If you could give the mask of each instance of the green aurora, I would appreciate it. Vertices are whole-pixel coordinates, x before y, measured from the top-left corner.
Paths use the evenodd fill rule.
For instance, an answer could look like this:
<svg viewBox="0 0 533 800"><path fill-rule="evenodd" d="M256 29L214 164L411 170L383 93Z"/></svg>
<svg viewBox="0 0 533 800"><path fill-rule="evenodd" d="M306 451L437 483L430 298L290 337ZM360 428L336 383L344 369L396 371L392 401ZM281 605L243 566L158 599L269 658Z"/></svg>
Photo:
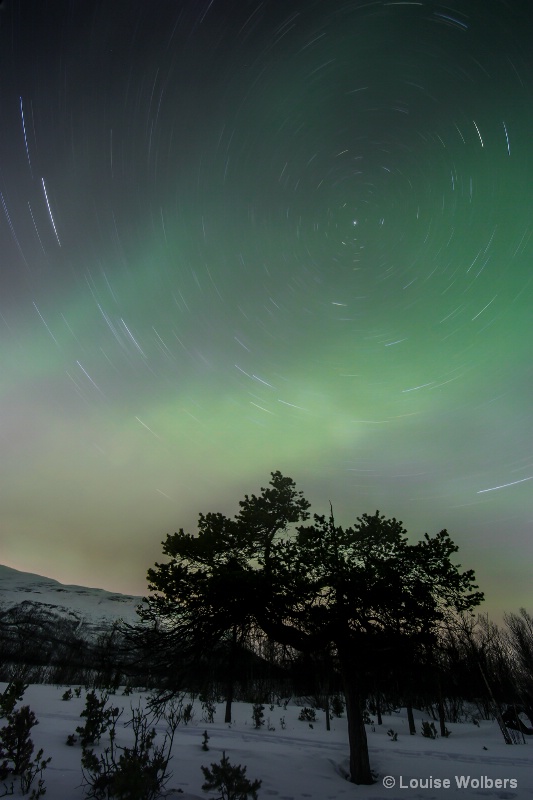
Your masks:
<svg viewBox="0 0 533 800"><path fill-rule="evenodd" d="M293 3L180 0L56 1L52 6L12 0L0 16L0 95L4 130L0 150L0 246L2 563L62 580L143 594L146 570L160 556L163 537L181 526L193 531L199 511L237 512L237 500L267 484L273 469L292 476L320 514L330 507L344 524L375 510L401 519L414 537L446 528L460 547L460 563L475 569L490 612L514 611L530 602L530 567L533 554L532 360L533 74L526 2L304 2Z"/></svg>

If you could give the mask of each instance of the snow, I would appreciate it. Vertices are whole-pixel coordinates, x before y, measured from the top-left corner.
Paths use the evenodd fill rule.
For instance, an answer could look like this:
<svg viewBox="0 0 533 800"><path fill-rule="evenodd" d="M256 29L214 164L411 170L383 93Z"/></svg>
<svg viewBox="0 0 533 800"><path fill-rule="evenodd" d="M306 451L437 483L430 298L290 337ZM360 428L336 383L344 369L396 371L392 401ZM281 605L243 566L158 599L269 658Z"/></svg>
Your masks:
<svg viewBox="0 0 533 800"><path fill-rule="evenodd" d="M519 745L505 745L496 722L480 721L479 727L470 722L446 725L452 733L449 738L426 739L419 734L410 737L404 712L383 717L383 726L367 725L371 765L379 777L373 786L357 786L344 779L349 765L346 717L333 718L331 732L326 730L324 713L318 709L314 725L297 720L301 708L292 703L285 707L264 705L265 726L254 730L251 703L234 703L232 725L224 724L224 704L218 703L212 725L203 721L201 703L195 700L193 721L177 728L170 766L173 774L168 783L165 796L174 800L197 800L217 797L216 793L204 793L201 788L204 779L200 767L220 761L224 750L231 763L246 766L248 779L262 779L259 798L331 800L350 798L376 800L430 800L434 798L533 799L533 737ZM61 699L66 687L30 685L22 701L34 711L40 724L31 731L36 750L43 747L45 756L53 759L43 774L50 800L81 800L85 797L80 766L81 746L66 746L66 739L82 721L79 716L85 704L85 688L80 697L65 701ZM112 704L125 710L116 730L119 742L126 745L132 730L123 727L131 709L146 701L147 694L137 692L125 697L120 690L109 698ZM414 711L418 732L427 715L420 711ZM387 775L396 780L395 789L386 788L382 782ZM204 730L209 734L208 752L201 750ZM458 788L457 781L474 780L474 787ZM451 781L449 788L435 788L438 779ZM392 741L386 732L391 728L398 733L397 742ZM164 722L156 726L159 742L164 732ZM105 733L99 747L106 747ZM280 725L280 717L285 719L285 730Z"/></svg>
<svg viewBox="0 0 533 800"><path fill-rule="evenodd" d="M73 585L65 585L53 579L30 573L22 572L0 564L0 604L6 608L23 603L39 604L45 610L86 623L91 627L97 627L103 624L116 622L120 619L132 623L137 621L136 607L143 601L141 597L119 594L100 589Z"/></svg>

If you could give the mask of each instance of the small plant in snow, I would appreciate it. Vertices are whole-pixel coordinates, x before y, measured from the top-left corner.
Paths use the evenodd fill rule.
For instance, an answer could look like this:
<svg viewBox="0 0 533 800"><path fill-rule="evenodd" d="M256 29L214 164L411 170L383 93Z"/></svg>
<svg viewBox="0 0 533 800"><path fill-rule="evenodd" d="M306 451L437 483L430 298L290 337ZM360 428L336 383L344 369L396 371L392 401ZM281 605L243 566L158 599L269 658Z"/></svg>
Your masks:
<svg viewBox="0 0 533 800"><path fill-rule="evenodd" d="M132 717L126 725L132 725L134 743L131 747L117 745L116 736L116 725L120 715L114 717L109 726L109 744L99 756L91 749L84 746L82 756L82 771L87 792L86 797L98 800L109 800L113 798L120 800L154 800L160 796L170 776L168 765L175 731L180 720L180 715L172 706L170 712L162 714L167 722L167 730L161 745L155 745L156 729L150 727L150 720L140 708L132 710Z"/></svg>
<svg viewBox="0 0 533 800"><path fill-rule="evenodd" d="M281 718L280 716L280 726L282 730L284 730L286 729L286 725L285 718L283 715Z"/></svg>
<svg viewBox="0 0 533 800"><path fill-rule="evenodd" d="M334 695L331 697L330 704L331 712L333 716L340 718L345 710L345 705L343 699L338 695Z"/></svg>
<svg viewBox="0 0 533 800"><path fill-rule="evenodd" d="M316 712L314 708L303 707L300 712L298 718L300 721L315 722L317 721L316 716Z"/></svg>
<svg viewBox="0 0 533 800"><path fill-rule="evenodd" d="M73 695L72 689L69 688L69 689L64 692L61 699L64 701L68 701L72 699Z"/></svg>
<svg viewBox="0 0 533 800"><path fill-rule="evenodd" d="M216 705L214 701L213 697L200 695L200 699L202 711L202 720L210 724L214 722L214 716L216 709Z"/></svg>
<svg viewBox="0 0 533 800"><path fill-rule="evenodd" d="M375 721L371 718L369 713L366 707L363 711L363 723L366 724L373 725Z"/></svg>
<svg viewBox="0 0 533 800"><path fill-rule="evenodd" d="M392 741L396 742L398 739L398 733L393 730L394 729L390 729L387 731L387 735L390 737L391 741Z"/></svg>
<svg viewBox="0 0 533 800"><path fill-rule="evenodd" d="M423 721L422 726L422 736L426 738L436 739L438 735L434 722L429 723L428 721Z"/></svg>
<svg viewBox="0 0 533 800"><path fill-rule="evenodd" d="M219 764L215 763L211 764L211 769L203 766L201 768L206 780L202 787L203 791L219 790L220 794L216 800L250 800L257 800L258 797L257 792L261 785L262 780L255 780L252 782L246 778L246 767L237 766L231 765L223 750L222 758Z"/></svg>
<svg viewBox="0 0 533 800"><path fill-rule="evenodd" d="M252 717L254 722L254 727L257 729L264 725L264 705L257 703L253 705L252 713Z"/></svg>
<svg viewBox="0 0 533 800"><path fill-rule="evenodd" d="M194 716L193 707L193 703L189 703L184 706L182 713L182 720L185 725L192 721Z"/></svg>
<svg viewBox="0 0 533 800"><path fill-rule="evenodd" d="M99 742L100 738L108 729L113 720L119 715L119 710L115 707L105 707L109 697L109 693L104 693L99 697L93 690L86 695L86 705L80 716L86 720L85 724L76 728L76 732L80 735L80 740L82 747Z"/></svg>

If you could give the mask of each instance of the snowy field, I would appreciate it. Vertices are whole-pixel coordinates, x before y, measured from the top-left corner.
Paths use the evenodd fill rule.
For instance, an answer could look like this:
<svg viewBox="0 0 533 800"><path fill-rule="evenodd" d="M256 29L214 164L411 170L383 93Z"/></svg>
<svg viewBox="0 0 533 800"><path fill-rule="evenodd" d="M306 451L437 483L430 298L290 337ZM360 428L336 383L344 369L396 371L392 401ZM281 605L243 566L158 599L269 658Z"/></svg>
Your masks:
<svg viewBox="0 0 533 800"><path fill-rule="evenodd" d="M175 737L170 766L172 773L164 795L173 800L197 800L217 797L217 793L202 792L203 775L199 767L220 761L224 749L231 763L246 766L248 779L262 779L258 798L331 800L349 798L370 798L374 800L428 800L432 798L533 799L533 737L521 745L506 746L496 723L481 721L479 728L472 723L448 724L452 736L433 740L409 733L404 713L384 717L382 727L367 725L371 764L378 777L374 786L355 786L345 779L348 763L347 726L345 717L333 719L331 732L326 731L324 712L318 711L314 725L298 720L300 708L296 706L264 708L265 725L259 730L254 729L251 704L235 703L233 709L234 721L231 726L224 724L224 705L217 705L213 724L203 722L201 704L195 701L193 720L187 725L180 724ZM22 702L34 711L39 722L31 734L37 750L40 746L53 759L44 773L48 799L53 800L81 800L85 797L80 764L81 746L66 746L67 735L75 733L85 702L85 691L67 702L61 699L66 687L32 685L26 691ZM117 727L119 743L127 744L130 730L122 725L131 712L147 696L135 693L124 697L120 691L109 700L125 712ZM207 729L209 752L202 751L202 734ZM418 731L427 714L414 712ZM386 732L392 729L399 735L393 742ZM105 733L99 747L106 747ZM284 717L285 729L279 722ZM163 722L157 729L163 732Z"/></svg>

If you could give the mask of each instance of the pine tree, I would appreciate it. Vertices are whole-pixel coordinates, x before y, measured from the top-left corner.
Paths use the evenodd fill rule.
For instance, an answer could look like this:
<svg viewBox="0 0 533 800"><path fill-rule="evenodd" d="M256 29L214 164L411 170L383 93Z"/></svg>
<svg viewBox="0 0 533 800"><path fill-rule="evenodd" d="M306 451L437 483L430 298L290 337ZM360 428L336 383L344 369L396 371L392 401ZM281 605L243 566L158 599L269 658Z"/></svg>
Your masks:
<svg viewBox="0 0 533 800"><path fill-rule="evenodd" d="M468 611L484 598L475 585L473 570L462 571L450 560L458 549L445 530L411 545L401 522L376 514L359 517L351 529L336 526L332 509L329 517L314 515L314 525L297 525L309 518L309 504L291 479L274 472L269 486L258 496L246 496L233 520L220 514L200 515L197 537L181 531L167 538L162 551L170 560L149 571L150 589L156 593L147 603L154 619L164 618L164 628L173 632L175 645L186 643L192 650L212 645L236 625L262 631L270 640L306 654L332 652L338 665L345 697L350 749L350 778L355 784L373 783L363 713L378 664L400 652L403 664L410 664L421 648L432 646L440 623L449 612Z"/></svg>
<svg viewBox="0 0 533 800"><path fill-rule="evenodd" d="M201 768L206 780L202 787L203 791L219 790L221 793L217 800L248 800L249 796L252 800L257 800L258 797L257 792L262 784L262 780L255 780L252 782L246 778L246 768L239 765L231 765L224 751L223 752L221 763L211 763L211 769L203 766Z"/></svg>

